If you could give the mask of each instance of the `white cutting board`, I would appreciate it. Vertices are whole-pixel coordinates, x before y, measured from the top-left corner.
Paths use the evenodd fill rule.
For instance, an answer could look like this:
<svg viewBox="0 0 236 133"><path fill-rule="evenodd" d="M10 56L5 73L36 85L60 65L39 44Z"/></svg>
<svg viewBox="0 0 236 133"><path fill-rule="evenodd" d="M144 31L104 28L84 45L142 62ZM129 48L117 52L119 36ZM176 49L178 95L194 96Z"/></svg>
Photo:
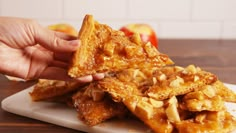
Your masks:
<svg viewBox="0 0 236 133"><path fill-rule="evenodd" d="M69 107L65 105L57 103L41 102L34 102L30 99L29 92L31 92L33 88L33 86L28 88L24 90L6 98L2 101L2 108L7 111L13 113L31 118L32 118L50 123L65 127L87 132L106 133L141 133L146 133L144 132L150 133L150 129L143 124L142 122L133 120L113 120L107 121L103 123L93 127L89 127L81 122L77 117L77 113L76 113L75 109ZM226 103L227 108L230 113L236 117L236 104L234 103ZM228 87L236 92L236 85L228 84L226 84ZM232 132L236 133L236 131Z"/></svg>

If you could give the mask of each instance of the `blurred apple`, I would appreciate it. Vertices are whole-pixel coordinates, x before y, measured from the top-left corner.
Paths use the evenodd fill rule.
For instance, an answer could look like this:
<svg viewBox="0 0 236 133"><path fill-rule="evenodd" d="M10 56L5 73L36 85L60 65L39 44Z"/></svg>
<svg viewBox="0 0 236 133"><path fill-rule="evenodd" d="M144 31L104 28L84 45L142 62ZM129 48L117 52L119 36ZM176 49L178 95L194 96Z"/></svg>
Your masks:
<svg viewBox="0 0 236 133"><path fill-rule="evenodd" d="M130 24L126 25L120 28L121 29L119 30L124 32L126 36L130 36L134 34L135 33L141 34L140 35L140 36L143 42L151 42L153 46L156 46L154 47L158 48L158 40L156 35L153 29L150 25L146 24Z"/></svg>
<svg viewBox="0 0 236 133"><path fill-rule="evenodd" d="M60 23L56 24L53 24L48 26L49 29L52 30L65 33L73 36L77 37L78 33L77 31L72 25L64 23Z"/></svg>

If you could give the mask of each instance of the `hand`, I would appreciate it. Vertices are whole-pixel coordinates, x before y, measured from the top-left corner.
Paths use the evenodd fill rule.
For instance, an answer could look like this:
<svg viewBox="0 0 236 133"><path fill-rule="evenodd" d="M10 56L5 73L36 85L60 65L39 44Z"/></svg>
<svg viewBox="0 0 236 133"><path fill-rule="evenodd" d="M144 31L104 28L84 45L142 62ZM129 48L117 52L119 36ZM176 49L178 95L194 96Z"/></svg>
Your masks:
<svg viewBox="0 0 236 133"><path fill-rule="evenodd" d="M36 79L40 78L44 79L65 80L74 80L68 76L67 73L68 64L73 52L79 47L79 40L71 36L61 33L49 30L43 27L33 20L17 18L0 17L0 72L7 75L19 77L25 79ZM104 77L104 74L98 74L96 75L90 75L76 79L79 81L82 82L89 82L95 79L99 79Z"/></svg>

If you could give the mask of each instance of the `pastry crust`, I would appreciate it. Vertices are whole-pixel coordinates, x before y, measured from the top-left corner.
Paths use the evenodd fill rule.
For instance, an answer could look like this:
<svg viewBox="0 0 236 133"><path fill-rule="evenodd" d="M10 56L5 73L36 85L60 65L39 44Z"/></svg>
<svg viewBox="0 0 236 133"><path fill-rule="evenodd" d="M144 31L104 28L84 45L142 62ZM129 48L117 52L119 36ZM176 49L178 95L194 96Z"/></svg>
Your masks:
<svg viewBox="0 0 236 133"><path fill-rule="evenodd" d="M227 112L224 103L225 101L236 102L236 94L225 86L214 74L202 70L198 67L191 65L186 67L174 66L169 66L173 63L167 55L162 54L154 47L149 43L145 44L141 41L140 36L136 34L130 38L126 37L122 32L114 30L105 24L101 24L94 20L91 15L87 15L84 19L83 24L79 33L79 38L82 42L80 47L74 54L69 68L68 73L73 78L102 72L106 74L105 78L97 81L93 81L86 86L81 88L79 84L73 82L57 81L49 81L39 82L30 94L33 100L45 100L72 93L73 106L78 112L79 118L91 127L111 118L124 116L130 112L147 125L155 132L160 133L170 133L177 132L181 133L208 132L220 132L224 133L232 131L236 128L236 119Z"/></svg>
<svg viewBox="0 0 236 133"><path fill-rule="evenodd" d="M232 102L236 103L236 92L233 91L229 89L219 80L217 81L213 84L213 86L216 92L216 94L220 96L224 101L228 102Z"/></svg>
<svg viewBox="0 0 236 133"><path fill-rule="evenodd" d="M123 117L130 114L130 112L147 125L155 132L160 133L171 133L176 131L181 132L206 132L213 131L226 133L232 131L236 128L236 120L225 110L224 101L233 101L234 99L235 93L231 93L231 90L224 86L222 82L218 80L214 74L204 71L197 67L191 65L185 68L177 66L157 68L129 69L108 73L104 79L98 81L94 81L86 86L73 93L72 100L72 106L77 110L79 119L86 123L87 125L92 126L102 123L102 122L115 117ZM44 94L41 92L49 92L55 95L50 97L54 99L58 97L54 94L69 94L67 84L60 85L62 89L58 89L58 81L44 81L42 85L42 79L39 85L41 89L37 88L37 91L34 91L35 94ZM61 93L56 93L52 90L58 90ZM185 128L187 124L189 126Z"/></svg>
<svg viewBox="0 0 236 133"><path fill-rule="evenodd" d="M175 124L175 126L177 129L179 133L199 133L208 132L225 133L229 133L236 129L236 120L232 117L230 113L224 110L222 111L212 112L208 111L202 112L195 115L190 119L186 120L184 120Z"/></svg>
<svg viewBox="0 0 236 133"><path fill-rule="evenodd" d="M217 81L217 79L216 75L212 74L212 73L201 70L199 67L195 67L194 65L190 65L185 68L183 68L179 67L176 71L174 67L168 67L161 70L157 76L153 76L159 81L157 83L152 86L145 92L148 96L157 100L163 100L169 98L173 96L183 95L193 91L197 91L202 87L213 83ZM165 75L166 78L163 80L159 80L161 75Z"/></svg>
<svg viewBox="0 0 236 133"><path fill-rule="evenodd" d="M92 15L86 15L83 22L82 27L79 33L79 37L78 37L81 41L81 45L78 49L74 54L69 68L68 73L71 77L78 77L96 73L111 72L129 68L134 68L149 67L147 68L156 67L161 67L167 65L173 64L172 60L166 55L161 53L153 46L149 43L146 44L142 42L139 35L137 34L129 38L130 37L125 36L123 32L115 30L104 24L101 24L94 20Z"/></svg>
<svg viewBox="0 0 236 133"><path fill-rule="evenodd" d="M81 120L88 125L91 126L97 125L101 123L106 120L116 117L121 118L123 118L128 112L127 108L121 103L115 102L107 95L102 90L98 90L94 84L95 83L93 83L80 90L74 94L72 98L74 107L75 107L78 113L78 116L80 120Z"/></svg>
<svg viewBox="0 0 236 133"><path fill-rule="evenodd" d="M35 101L49 100L58 99L57 97L65 95L76 90L80 88L83 84L76 82L60 81L56 80L52 80L40 79L36 85L34 87L33 91L29 93L31 97L32 100Z"/></svg>
<svg viewBox="0 0 236 133"><path fill-rule="evenodd" d="M113 101L123 102L126 107L137 117L150 127L154 132L161 133L165 132L167 133L171 133L177 130L181 132L193 131L191 127L185 130L183 127L187 124L191 125L199 131L204 132L212 131L223 132L228 132L234 130L236 122L235 118L229 115L229 114L225 109L224 101L226 96L232 97L233 94L225 93L221 93L220 88L214 86L220 86L224 87L225 92L230 92L216 77L214 74L204 71L197 67L191 65L185 68L177 66L173 67L167 67L158 69L154 69L151 73L140 69L138 73L132 69L126 70L117 74L113 77L108 77L98 82L97 87L102 90L108 93L112 96ZM201 119L198 113L205 114L206 118L202 118L201 124L193 119ZM216 119L209 120L208 116L212 116ZM225 115L216 115L221 114L221 112ZM221 124L221 128L217 127Z"/></svg>

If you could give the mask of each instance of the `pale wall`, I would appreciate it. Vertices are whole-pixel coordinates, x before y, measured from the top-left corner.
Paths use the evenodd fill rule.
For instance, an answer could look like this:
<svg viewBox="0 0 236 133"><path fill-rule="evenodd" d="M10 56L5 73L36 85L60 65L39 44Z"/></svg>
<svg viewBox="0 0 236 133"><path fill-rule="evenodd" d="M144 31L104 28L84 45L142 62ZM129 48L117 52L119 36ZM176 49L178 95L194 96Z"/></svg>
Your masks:
<svg viewBox="0 0 236 133"><path fill-rule="evenodd" d="M0 0L0 16L11 16L33 18L37 20L45 26L50 24L66 22L71 24L79 29L82 19L85 14L93 14L96 19L111 26L116 29L120 28L123 25L129 23L148 23L154 28L160 38L175 38L220 39L236 39L236 0Z"/></svg>

